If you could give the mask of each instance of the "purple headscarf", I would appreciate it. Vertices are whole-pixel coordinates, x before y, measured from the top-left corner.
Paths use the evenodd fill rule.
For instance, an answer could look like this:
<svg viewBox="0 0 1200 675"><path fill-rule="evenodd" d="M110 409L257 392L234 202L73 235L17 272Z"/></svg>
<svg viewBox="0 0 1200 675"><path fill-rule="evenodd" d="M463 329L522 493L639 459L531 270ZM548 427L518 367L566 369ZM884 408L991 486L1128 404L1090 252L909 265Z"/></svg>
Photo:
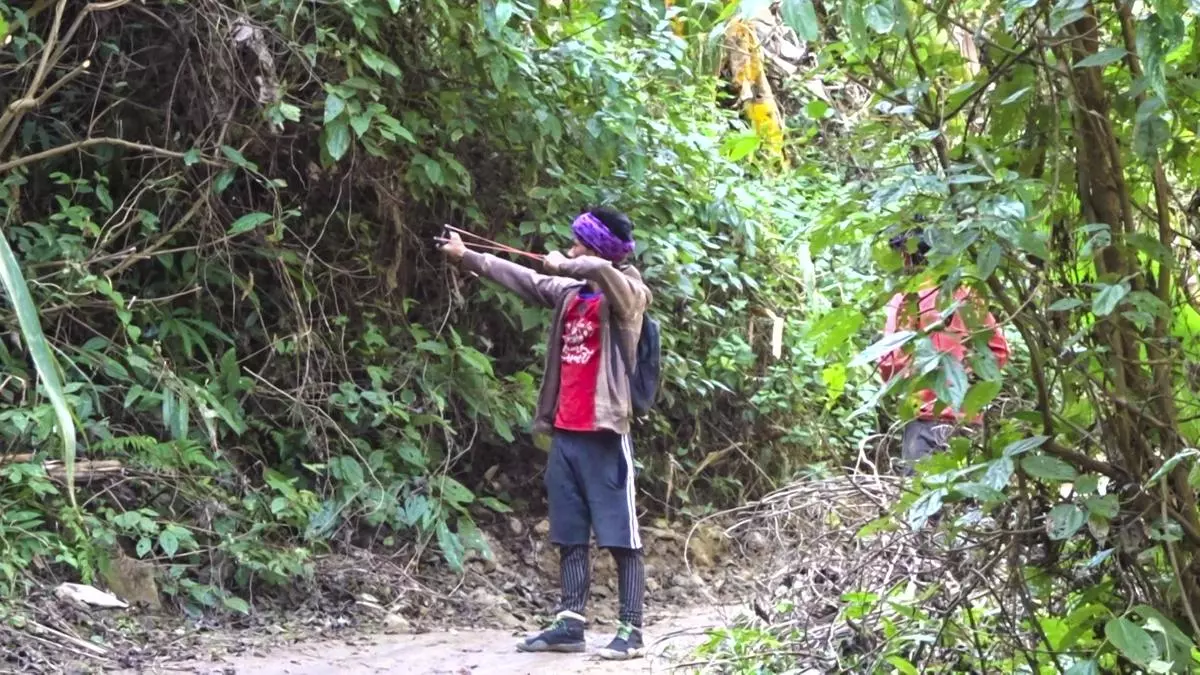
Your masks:
<svg viewBox="0 0 1200 675"><path fill-rule="evenodd" d="M571 227L573 233L579 241L596 252L602 257L616 263L620 262L633 252L635 246L633 241L623 241L613 234L602 221L591 213L585 212L577 217Z"/></svg>

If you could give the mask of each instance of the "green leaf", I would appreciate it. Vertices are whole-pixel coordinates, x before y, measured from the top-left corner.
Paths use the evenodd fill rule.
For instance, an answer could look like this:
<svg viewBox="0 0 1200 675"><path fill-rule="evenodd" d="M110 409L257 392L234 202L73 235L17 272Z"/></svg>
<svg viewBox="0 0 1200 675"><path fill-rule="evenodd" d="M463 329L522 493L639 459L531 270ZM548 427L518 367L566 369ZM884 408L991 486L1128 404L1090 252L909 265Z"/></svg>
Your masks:
<svg viewBox="0 0 1200 675"><path fill-rule="evenodd" d="M1008 484L1014 471L1014 462L1012 458L1007 456L1003 456L991 462L987 465L987 469L981 483L996 490L1003 490Z"/></svg>
<svg viewBox="0 0 1200 675"><path fill-rule="evenodd" d="M389 7L393 15L398 13L401 6L400 0L388 0Z"/></svg>
<svg viewBox="0 0 1200 675"><path fill-rule="evenodd" d="M1065 540L1072 536L1082 528L1086 521L1086 515L1083 509L1073 504L1059 504L1052 508L1048 516L1048 537L1053 540Z"/></svg>
<svg viewBox="0 0 1200 675"><path fill-rule="evenodd" d="M74 417L66 398L65 388L60 378L60 367L40 324L38 312L17 260L4 232L0 230L0 282L15 312L21 335L33 361L38 377L53 408L56 421L56 430L62 443L61 457L64 467L70 505L77 509L74 481L77 437Z"/></svg>
<svg viewBox="0 0 1200 675"><path fill-rule="evenodd" d="M1003 450L1003 455L1009 457L1014 457L1042 446L1048 440L1048 436L1039 435L1013 442L1007 445Z"/></svg>
<svg viewBox="0 0 1200 675"><path fill-rule="evenodd" d="M1056 312L1070 311L1086 304L1081 300L1077 298L1061 298L1053 303L1049 308L1049 311Z"/></svg>
<svg viewBox="0 0 1200 675"><path fill-rule="evenodd" d="M179 542L177 536L168 529L164 529L159 535L158 541L160 549L169 557L173 557L179 549Z"/></svg>
<svg viewBox="0 0 1200 675"><path fill-rule="evenodd" d="M891 655L885 659L888 663L903 675L919 675L919 670L909 661L898 655Z"/></svg>
<svg viewBox="0 0 1200 675"><path fill-rule="evenodd" d="M794 31L803 41L810 42L817 40L819 36L819 26L812 0L783 0L780 8L784 23Z"/></svg>
<svg viewBox="0 0 1200 675"><path fill-rule="evenodd" d="M358 138L362 138L369 129L371 120L372 118L370 113L365 113L353 116L350 121L350 125Z"/></svg>
<svg viewBox="0 0 1200 675"><path fill-rule="evenodd" d="M1139 665L1145 666L1159 658L1159 651L1152 637L1146 630L1124 617L1118 617L1108 621L1105 625L1105 635L1109 642L1123 655L1131 661Z"/></svg>
<svg viewBox="0 0 1200 675"><path fill-rule="evenodd" d="M1144 101L1136 111L1132 146L1133 152L1145 161L1150 161L1154 160L1170 139L1170 128L1168 122L1157 112L1165 106L1159 97L1152 97Z"/></svg>
<svg viewBox="0 0 1200 675"><path fill-rule="evenodd" d="M915 530L921 529L932 516L940 512L944 499L948 492L944 487L930 491L920 496L909 509L907 515L907 521L911 528Z"/></svg>
<svg viewBox="0 0 1200 675"><path fill-rule="evenodd" d="M222 602L225 607L233 611L243 614L249 614L250 610L249 604L241 598L235 596L227 595L222 598Z"/></svg>
<svg viewBox="0 0 1200 675"><path fill-rule="evenodd" d="M457 574L463 570L465 550L457 535L450 531L448 525L444 522L438 522L437 527L438 544L448 565Z"/></svg>
<svg viewBox="0 0 1200 675"><path fill-rule="evenodd" d="M432 340L429 340L418 343L416 346L418 349L443 356L449 354L449 349L445 343Z"/></svg>
<svg viewBox="0 0 1200 675"><path fill-rule="evenodd" d="M753 131L731 136L724 141L721 148L721 154L731 161L735 162L739 161L757 150L761 144L761 138Z"/></svg>
<svg viewBox="0 0 1200 675"><path fill-rule="evenodd" d="M283 118L293 122L299 122L301 118L301 111L299 107L293 104L287 103L279 103L279 110L280 114Z"/></svg>
<svg viewBox="0 0 1200 675"><path fill-rule="evenodd" d="M873 363L877 361L884 356L902 347L918 335L913 331L898 331L880 339L855 357L850 363L850 367L858 367Z"/></svg>
<svg viewBox="0 0 1200 675"><path fill-rule="evenodd" d="M253 212L242 216L235 221L230 227L228 233L230 236L241 234L250 231L271 220L274 217L270 214L262 212Z"/></svg>
<svg viewBox="0 0 1200 675"><path fill-rule="evenodd" d="M1154 630L1162 633L1174 646L1177 652L1181 654L1189 654L1194 647L1192 640L1169 619L1153 607L1143 604L1133 606L1132 610L1145 620L1147 631Z"/></svg>
<svg viewBox="0 0 1200 675"><path fill-rule="evenodd" d="M494 87L499 91L504 90L507 86L510 74L509 65L507 59L497 56L493 56L489 62L489 74Z"/></svg>
<svg viewBox="0 0 1200 675"><path fill-rule="evenodd" d="M840 363L836 363L823 369L821 375L822 382L826 388L827 407L832 406L842 395L847 382L847 370L844 364Z"/></svg>
<svg viewBox="0 0 1200 675"><path fill-rule="evenodd" d="M1178 465L1183 461L1190 458L1200 456L1200 451L1192 448L1186 448L1167 460L1164 464L1157 469L1145 483L1149 486L1168 474Z"/></svg>
<svg viewBox="0 0 1200 675"><path fill-rule="evenodd" d="M819 121L825 119L830 109L829 104L822 100L818 99L814 99L804 106L805 113L810 119Z"/></svg>
<svg viewBox="0 0 1200 675"><path fill-rule="evenodd" d="M235 177L233 170L227 169L220 172L214 180L214 191L217 195L223 193L232 183Z"/></svg>
<svg viewBox="0 0 1200 675"><path fill-rule="evenodd" d="M185 166L192 166L201 161L202 156L199 150L193 148L189 150L184 154L183 161Z"/></svg>
<svg viewBox="0 0 1200 675"><path fill-rule="evenodd" d="M475 495L466 487L456 480L447 476L442 476L439 481L440 494L442 499L452 504L457 505L467 504L474 501Z"/></svg>
<svg viewBox="0 0 1200 675"><path fill-rule="evenodd" d="M340 459L340 471L342 479L353 487L360 487L364 485L365 479L364 471L360 463L355 457L349 456L342 456Z"/></svg>
<svg viewBox="0 0 1200 675"><path fill-rule="evenodd" d="M1117 516L1120 507L1118 498L1114 493L1102 496L1091 496L1085 499L1085 505L1087 509L1092 515L1106 519L1111 519Z"/></svg>
<svg viewBox="0 0 1200 675"><path fill-rule="evenodd" d="M464 346L458 349L456 353L472 368L477 371L490 376L494 374L492 364L489 358L482 353L470 347Z"/></svg>
<svg viewBox="0 0 1200 675"><path fill-rule="evenodd" d="M1064 675L1099 675L1099 668L1097 662L1093 660L1085 660L1081 661L1077 661L1066 671Z"/></svg>
<svg viewBox="0 0 1200 675"><path fill-rule="evenodd" d="M324 131L324 140L325 148L331 158L335 161L339 161L347 152L351 143L351 133L345 119L340 117L331 123L326 124Z"/></svg>
<svg viewBox="0 0 1200 675"><path fill-rule="evenodd" d="M254 170L257 168L253 163L246 159L244 155L237 149L226 145L221 145L221 153L229 160L239 167L248 170Z"/></svg>
<svg viewBox="0 0 1200 675"><path fill-rule="evenodd" d="M939 400L945 403L952 409L960 409L968 389L968 376L961 363L955 359L948 356L942 356L939 371L935 377L933 389Z"/></svg>
<svg viewBox="0 0 1200 675"><path fill-rule="evenodd" d="M1094 474L1080 475L1075 481L1074 484L1075 491L1080 494L1085 495L1093 494L1098 490L1099 482L1099 477Z"/></svg>
<svg viewBox="0 0 1200 675"><path fill-rule="evenodd" d="M1128 54L1126 49L1118 47L1110 47L1089 56L1075 63L1073 67L1077 69L1092 67L1103 67L1121 60Z"/></svg>
<svg viewBox="0 0 1200 675"><path fill-rule="evenodd" d="M890 32L894 26L896 20L891 0L876 0L868 4L864 9L864 17L867 24L876 32L880 34L885 34Z"/></svg>
<svg viewBox="0 0 1200 675"><path fill-rule="evenodd" d="M1000 382L986 380L978 382L971 386L963 400L962 411L967 418L972 418L976 415L998 395L1002 386Z"/></svg>
<svg viewBox="0 0 1200 675"><path fill-rule="evenodd" d="M1127 282L1122 282L1117 284L1105 285L1100 290L1093 298L1092 305L1093 313L1100 317L1109 315L1126 296L1130 292L1131 288Z"/></svg>
<svg viewBox="0 0 1200 675"><path fill-rule="evenodd" d="M979 254L976 264L978 273L981 279L986 280L990 278L1000 263L1003 251L998 243L992 242L982 249Z"/></svg>
<svg viewBox="0 0 1200 675"><path fill-rule="evenodd" d="M0 44L2 44L8 34L9 26L3 15L0 15Z"/></svg>
<svg viewBox="0 0 1200 675"><path fill-rule="evenodd" d="M1033 477L1052 482L1065 482L1074 480L1078 473L1071 465L1055 457L1042 454L1036 454L1021 459L1021 468L1027 474Z"/></svg>
<svg viewBox="0 0 1200 675"><path fill-rule="evenodd" d="M984 483L971 483L959 483L954 486L954 490L965 497L977 500L984 503L993 502L999 502L1005 499L1004 493Z"/></svg>
<svg viewBox="0 0 1200 675"><path fill-rule="evenodd" d="M445 185L445 178L443 170L439 162L423 154L419 154L413 159L420 164L426 176L431 184L439 186Z"/></svg>
<svg viewBox="0 0 1200 675"><path fill-rule="evenodd" d="M346 110L345 101L335 94L328 94L324 106L324 122L326 126L341 115Z"/></svg>
<svg viewBox="0 0 1200 675"><path fill-rule="evenodd" d="M500 26L505 26L513 15L514 10L512 2L508 0L499 0L495 3L494 14L496 23Z"/></svg>
<svg viewBox="0 0 1200 675"><path fill-rule="evenodd" d="M141 537L136 545L135 550L137 557L142 558L146 556L150 551L152 547L152 540L148 537Z"/></svg>
<svg viewBox="0 0 1200 675"><path fill-rule="evenodd" d="M500 501L492 497L484 497L479 500L479 504L499 513L508 513L512 512L512 508Z"/></svg>

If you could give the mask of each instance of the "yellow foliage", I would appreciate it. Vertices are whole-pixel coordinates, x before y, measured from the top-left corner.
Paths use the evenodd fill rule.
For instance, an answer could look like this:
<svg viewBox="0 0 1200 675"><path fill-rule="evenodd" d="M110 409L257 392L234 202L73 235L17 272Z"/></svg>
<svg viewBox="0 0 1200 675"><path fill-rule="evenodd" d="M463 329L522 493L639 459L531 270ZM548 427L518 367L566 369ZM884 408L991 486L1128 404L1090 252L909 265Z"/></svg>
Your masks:
<svg viewBox="0 0 1200 675"><path fill-rule="evenodd" d="M772 99L768 101L751 101L747 103L745 110L746 114L757 134L772 154L782 159L783 133L782 120L776 105Z"/></svg>
<svg viewBox="0 0 1200 675"><path fill-rule="evenodd" d="M786 166L786 159L783 154L783 134L784 124L767 78L763 62L762 47L752 26L741 19L735 19L728 25L725 48L733 83L739 88L745 115L769 152Z"/></svg>
<svg viewBox="0 0 1200 675"><path fill-rule="evenodd" d="M675 34L680 37L684 37L684 31L682 19L676 18L671 20L672 29ZM664 0L666 8L669 10L674 4L674 0Z"/></svg>
<svg viewBox="0 0 1200 675"><path fill-rule="evenodd" d="M748 92L752 92L754 86L763 74L761 48L754 30L746 23L739 19L734 19L730 24L727 30L727 47L734 84L738 85L742 90L744 98Z"/></svg>

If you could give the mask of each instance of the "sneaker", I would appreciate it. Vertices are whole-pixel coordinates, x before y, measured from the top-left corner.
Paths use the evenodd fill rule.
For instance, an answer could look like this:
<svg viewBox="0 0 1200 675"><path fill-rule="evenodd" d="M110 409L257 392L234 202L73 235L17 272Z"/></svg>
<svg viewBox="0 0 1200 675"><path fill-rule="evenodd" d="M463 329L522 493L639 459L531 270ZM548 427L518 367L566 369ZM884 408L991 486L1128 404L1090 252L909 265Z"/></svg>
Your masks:
<svg viewBox="0 0 1200 675"><path fill-rule="evenodd" d="M597 652L602 659L611 660L625 660L643 657L644 651L642 629L623 622L618 628L616 635L607 647L601 649Z"/></svg>
<svg viewBox="0 0 1200 675"><path fill-rule="evenodd" d="M549 629L537 635L528 638L517 644L517 650L523 652L558 652L577 653L586 651L586 644L584 634L584 618L578 615L570 612L562 612L557 616L556 620Z"/></svg>

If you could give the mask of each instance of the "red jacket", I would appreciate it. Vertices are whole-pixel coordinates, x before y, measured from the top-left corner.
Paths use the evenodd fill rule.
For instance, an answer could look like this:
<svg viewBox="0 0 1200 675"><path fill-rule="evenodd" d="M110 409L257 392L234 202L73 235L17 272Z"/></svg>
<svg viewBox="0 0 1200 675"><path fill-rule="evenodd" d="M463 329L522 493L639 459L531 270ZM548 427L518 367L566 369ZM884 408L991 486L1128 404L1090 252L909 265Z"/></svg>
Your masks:
<svg viewBox="0 0 1200 675"><path fill-rule="evenodd" d="M919 292L919 327L916 323L917 314L911 306L905 307L906 294L897 293L886 306L885 336L900 330L922 330L938 320L940 313L938 307L938 288L932 287ZM962 343L969 337L970 332L957 310L946 326L930 335L935 349L950 356L962 364L968 347ZM1008 360L1009 351L1008 344L993 315L988 311L984 321L984 326L992 331L988 344L1001 368ZM897 349L881 358L879 365L880 371L886 382L908 367L911 357L901 349ZM932 390L926 389L917 393L923 403L917 418L931 420L935 418L934 412L936 396ZM962 420L963 414L947 406L940 415L943 419L958 421ZM969 289L960 288L955 294L955 299L965 304L971 297ZM977 417L972 423L979 422Z"/></svg>

